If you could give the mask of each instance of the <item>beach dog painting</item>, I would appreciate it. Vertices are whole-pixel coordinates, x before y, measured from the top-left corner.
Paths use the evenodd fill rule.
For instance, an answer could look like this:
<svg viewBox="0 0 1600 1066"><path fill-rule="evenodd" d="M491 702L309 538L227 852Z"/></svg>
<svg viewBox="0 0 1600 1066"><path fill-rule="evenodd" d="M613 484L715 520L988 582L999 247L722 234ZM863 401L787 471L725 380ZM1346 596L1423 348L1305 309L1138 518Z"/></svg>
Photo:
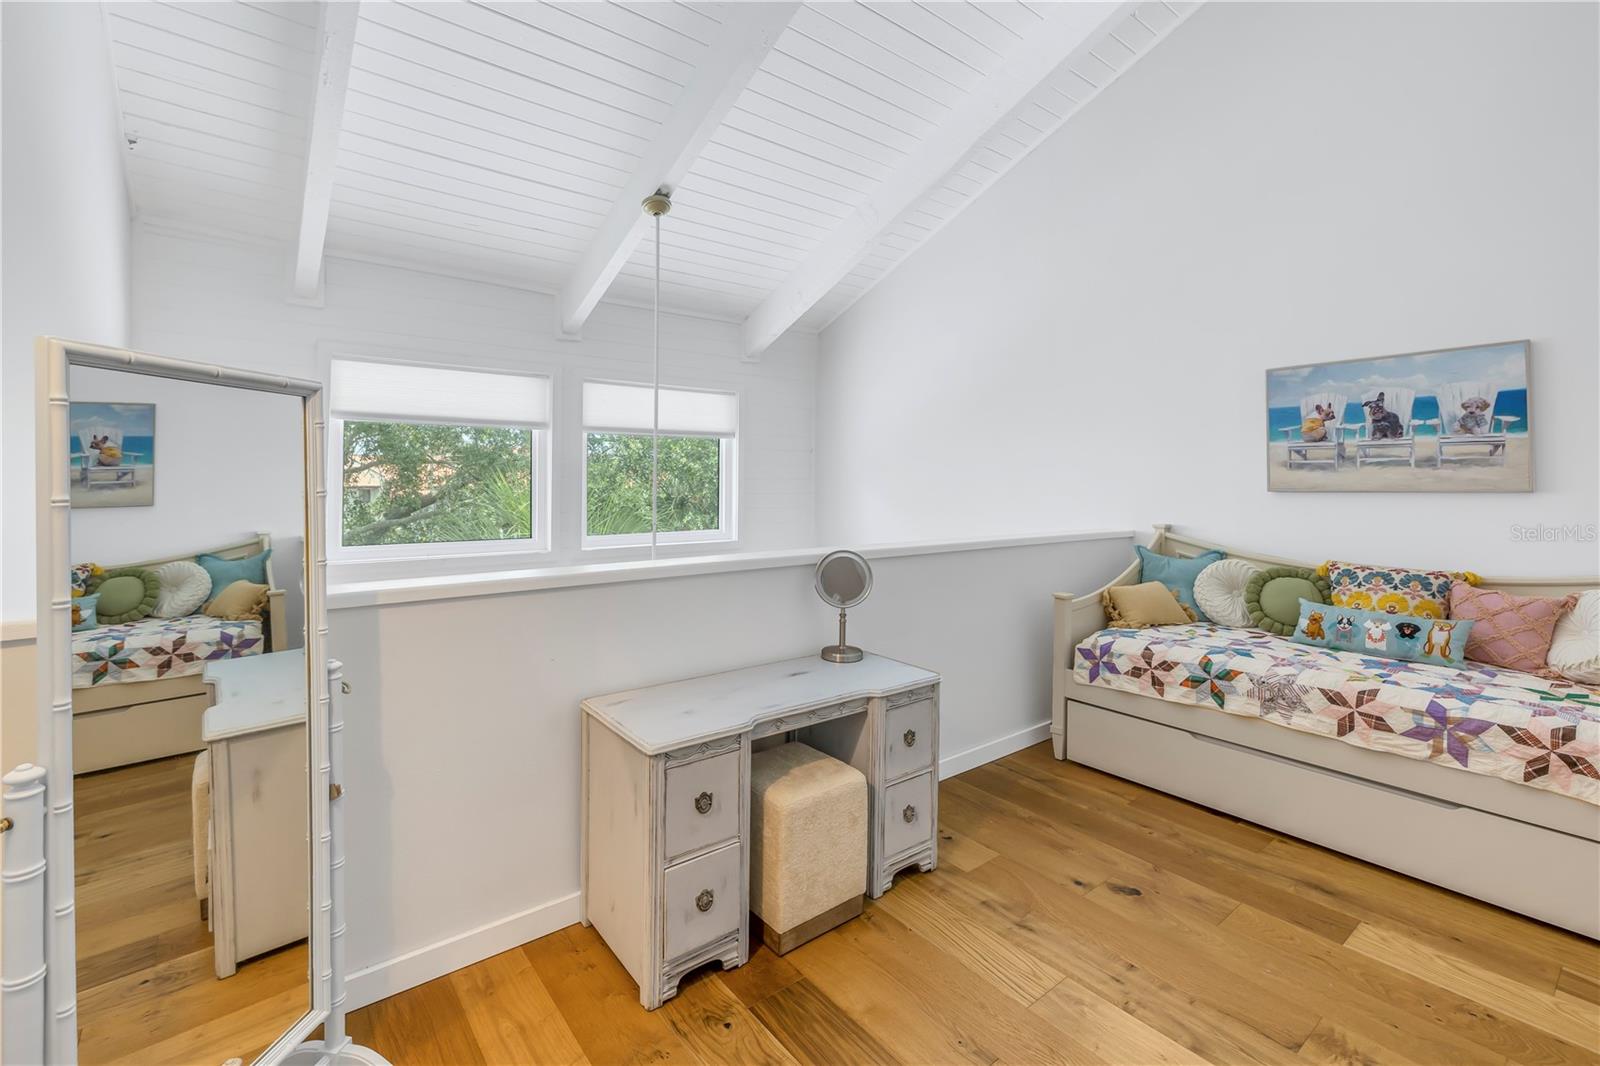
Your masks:
<svg viewBox="0 0 1600 1066"><path fill-rule="evenodd" d="M1270 369L1267 374L1268 491L1525 492L1533 491L1531 414L1528 373L1529 341L1508 342Z"/></svg>
<svg viewBox="0 0 1600 1066"><path fill-rule="evenodd" d="M70 406L70 503L73 508L148 506L154 505L155 447L155 405L139 403L72 402Z"/></svg>

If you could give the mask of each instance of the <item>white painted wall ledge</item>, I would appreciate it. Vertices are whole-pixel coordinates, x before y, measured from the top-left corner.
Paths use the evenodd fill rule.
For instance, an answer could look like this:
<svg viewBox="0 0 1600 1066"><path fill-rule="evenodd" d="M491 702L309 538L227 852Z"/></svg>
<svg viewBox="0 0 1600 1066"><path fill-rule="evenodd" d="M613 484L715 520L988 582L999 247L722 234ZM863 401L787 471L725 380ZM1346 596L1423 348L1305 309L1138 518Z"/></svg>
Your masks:
<svg viewBox="0 0 1600 1066"><path fill-rule="evenodd" d="M642 581L707 574L815 565L832 547L807 548L610 563L524 569L374 581L329 581L328 606L331 610L487 596L550 589ZM968 540L940 540L863 546L856 549L868 559L907 557L1060 543L1125 539L1135 536L1131 530L1081 530Z"/></svg>

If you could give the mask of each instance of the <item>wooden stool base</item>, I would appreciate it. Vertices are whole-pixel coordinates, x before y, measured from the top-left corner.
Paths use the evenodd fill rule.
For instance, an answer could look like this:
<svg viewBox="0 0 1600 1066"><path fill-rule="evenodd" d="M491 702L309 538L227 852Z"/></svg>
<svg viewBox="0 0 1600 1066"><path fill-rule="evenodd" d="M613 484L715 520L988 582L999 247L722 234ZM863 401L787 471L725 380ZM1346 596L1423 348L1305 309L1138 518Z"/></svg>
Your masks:
<svg viewBox="0 0 1600 1066"><path fill-rule="evenodd" d="M863 909L864 895L858 895L787 931L779 932L753 914L761 928L762 942L776 954L783 955L809 941L861 914Z"/></svg>

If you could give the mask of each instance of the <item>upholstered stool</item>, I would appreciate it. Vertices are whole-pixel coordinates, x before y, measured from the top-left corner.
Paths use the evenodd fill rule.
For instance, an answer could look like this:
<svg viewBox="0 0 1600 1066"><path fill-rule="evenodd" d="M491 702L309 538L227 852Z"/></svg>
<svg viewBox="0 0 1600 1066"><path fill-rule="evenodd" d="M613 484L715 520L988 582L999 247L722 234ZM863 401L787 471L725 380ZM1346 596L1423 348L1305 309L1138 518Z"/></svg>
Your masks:
<svg viewBox="0 0 1600 1066"><path fill-rule="evenodd" d="M760 921L763 943L780 955L861 913L867 873L867 785L863 773L802 743L788 743L752 754L750 907Z"/></svg>

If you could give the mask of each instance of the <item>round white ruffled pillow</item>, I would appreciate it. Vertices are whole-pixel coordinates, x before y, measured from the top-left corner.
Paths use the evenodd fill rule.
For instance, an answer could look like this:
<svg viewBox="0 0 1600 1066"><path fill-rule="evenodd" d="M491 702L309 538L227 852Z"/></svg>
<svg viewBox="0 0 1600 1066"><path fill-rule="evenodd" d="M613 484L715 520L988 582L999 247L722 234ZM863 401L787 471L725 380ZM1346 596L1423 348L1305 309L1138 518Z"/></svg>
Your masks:
<svg viewBox="0 0 1600 1066"><path fill-rule="evenodd" d="M1558 620L1547 656L1547 665L1569 680L1590 685L1600 685L1600 589L1582 592L1575 606Z"/></svg>
<svg viewBox="0 0 1600 1066"><path fill-rule="evenodd" d="M1252 576L1258 572L1258 567L1244 559L1226 558L1204 567L1195 578L1193 596L1200 609L1214 622L1220 625L1243 628L1251 626L1251 617L1245 598L1246 588Z"/></svg>
<svg viewBox="0 0 1600 1066"><path fill-rule="evenodd" d="M160 585L152 616L162 618L178 618L192 613L208 600L212 586L211 575L195 561L178 560L161 565L153 570Z"/></svg>

